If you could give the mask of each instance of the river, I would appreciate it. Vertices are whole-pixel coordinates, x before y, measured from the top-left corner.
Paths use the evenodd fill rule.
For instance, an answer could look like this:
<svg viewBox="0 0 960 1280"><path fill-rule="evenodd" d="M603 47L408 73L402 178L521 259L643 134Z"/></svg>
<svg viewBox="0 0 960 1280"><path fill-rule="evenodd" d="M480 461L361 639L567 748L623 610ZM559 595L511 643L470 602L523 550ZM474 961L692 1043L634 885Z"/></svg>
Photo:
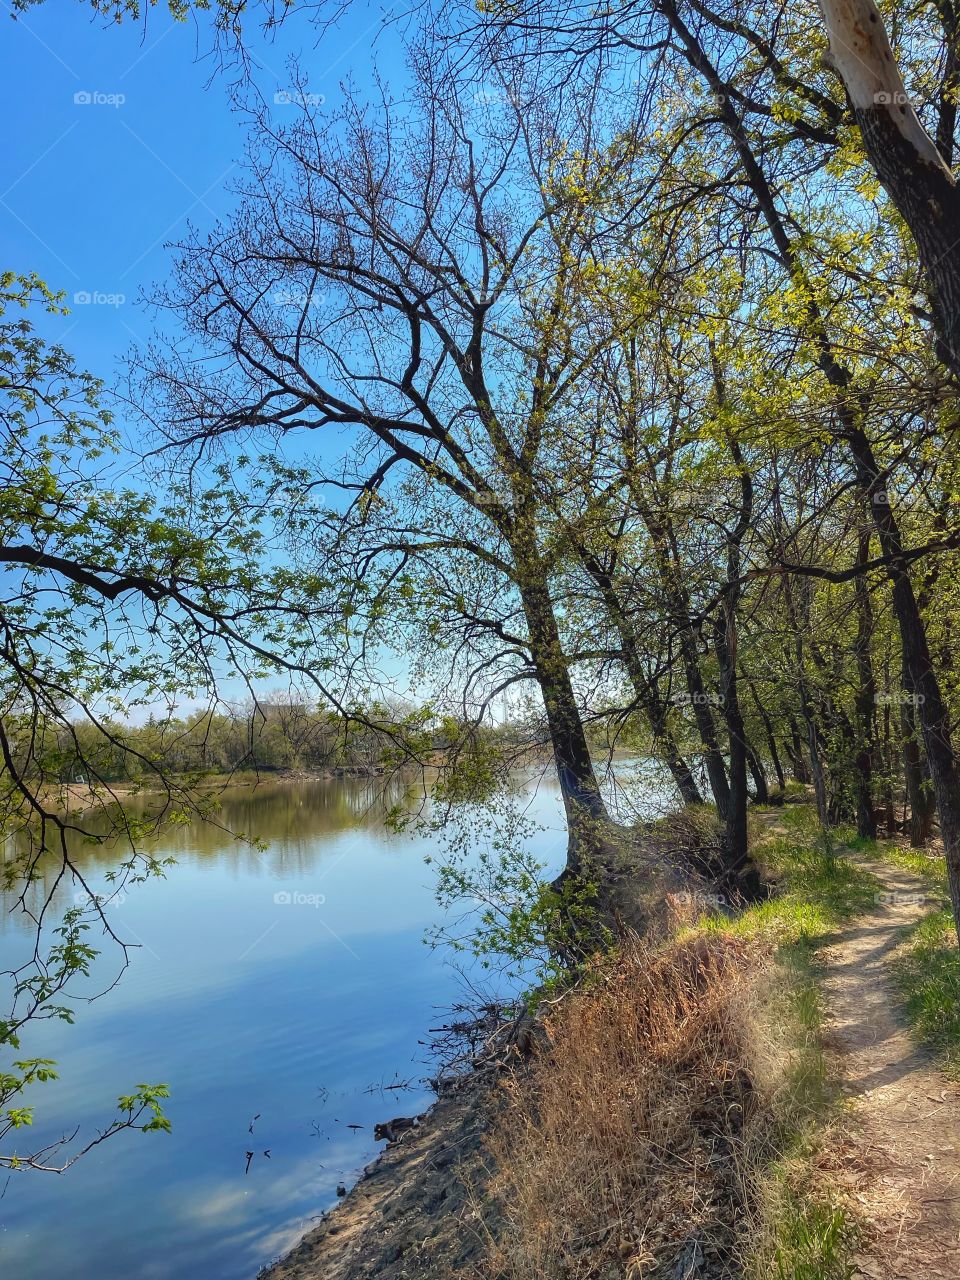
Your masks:
<svg viewBox="0 0 960 1280"><path fill-rule="evenodd" d="M340 780L263 783L223 793L223 826L267 842L262 851L200 821L166 832L157 849L177 860L164 877L129 887L107 910L117 935L137 946L119 983L101 998L78 1007L74 1026L55 1021L30 1028L20 1055L55 1058L61 1077L31 1093L38 1121L24 1136L31 1149L78 1126L87 1138L114 1115L116 1098L140 1082L167 1082L172 1133L123 1133L91 1152L63 1176L31 1171L0 1175L0 1265L21 1280L253 1280L261 1266L289 1248L376 1153L372 1124L396 1114L413 1114L429 1104L427 1032L465 992L450 956L423 945L424 931L443 917L434 897L434 874L424 861L435 841L387 829L376 783ZM543 779L528 789L529 810L539 825L532 848L555 868L563 852L563 820L556 787ZM31 932L7 893L0 918L0 970L22 961ZM77 850L94 891L110 893L104 850ZM100 989L118 966L114 943L93 939L104 950L96 971ZM56 901L61 911L73 900L67 886Z"/></svg>

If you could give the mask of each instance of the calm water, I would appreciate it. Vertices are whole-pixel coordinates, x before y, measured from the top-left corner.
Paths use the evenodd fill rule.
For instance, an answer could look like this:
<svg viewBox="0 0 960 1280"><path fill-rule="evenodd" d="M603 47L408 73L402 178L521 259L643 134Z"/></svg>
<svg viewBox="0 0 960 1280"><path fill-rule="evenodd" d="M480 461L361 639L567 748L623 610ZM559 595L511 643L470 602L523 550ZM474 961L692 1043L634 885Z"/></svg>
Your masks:
<svg viewBox="0 0 960 1280"><path fill-rule="evenodd" d="M62 1078L32 1094L38 1111L30 1148L79 1125L89 1135L113 1116L116 1097L142 1080L169 1082L173 1134L121 1134L64 1174L13 1174L0 1201L0 1271L23 1280L134 1280L243 1280L290 1245L379 1148L372 1138L373 1121L418 1111L430 1100L420 1077L429 1074L428 1054L419 1042L463 991L457 973L422 942L426 925L439 919L425 841L385 830L374 786L339 780L238 788L225 794L223 817L226 826L270 842L260 853L206 823L172 831L158 847L178 858L165 879L134 885L109 912L116 934L139 945L118 987L96 1002L79 1007L74 1027L56 1023L31 1030L22 1055L56 1058ZM549 857L563 842L556 793L542 785L534 802L539 820L550 828L534 838ZM0 918L0 969L23 959L28 922L5 911ZM106 941L100 975L115 969L116 953ZM411 1092L380 1092L398 1079L413 1081ZM64 888L60 910L73 903L73 888ZM95 869L90 887L110 891Z"/></svg>
<svg viewBox="0 0 960 1280"><path fill-rule="evenodd" d="M116 1097L141 1081L169 1083L172 1134L122 1134L84 1158L65 1175L14 1172L0 1189L0 1266L20 1280L252 1280L260 1266L289 1247L380 1148L372 1139L373 1122L422 1109L431 1099L421 1080L431 1069L422 1040L464 990L455 969L421 941L426 927L439 920L425 840L386 831L373 786L342 780L237 788L225 794L225 825L270 842L258 853L210 825L196 823L167 835L159 846L178 860L165 879L134 886L108 911L119 937L139 945L120 983L101 999L78 1008L76 1025L48 1024L31 1030L21 1053L56 1058L63 1078L38 1090L30 1149L79 1125L89 1137L113 1116ZM561 810L555 788L542 781L530 803L541 830L533 838L536 849L555 864L563 845ZM0 914L0 969L21 961L30 934L21 916ZM85 854L93 888L105 891L106 860L92 848ZM107 941L100 976L117 961ZM414 1082L407 1093L383 1090L397 1080ZM60 909L72 903L72 888L64 887Z"/></svg>

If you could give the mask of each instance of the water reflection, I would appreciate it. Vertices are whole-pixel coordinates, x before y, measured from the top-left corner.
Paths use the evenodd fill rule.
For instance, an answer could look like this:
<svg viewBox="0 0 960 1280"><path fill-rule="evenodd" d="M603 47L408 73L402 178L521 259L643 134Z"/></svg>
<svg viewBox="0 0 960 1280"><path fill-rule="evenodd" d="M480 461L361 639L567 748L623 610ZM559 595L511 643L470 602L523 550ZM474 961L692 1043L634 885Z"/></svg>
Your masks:
<svg viewBox="0 0 960 1280"><path fill-rule="evenodd" d="M154 855L192 862L226 858L233 873L240 876L261 874L300 877L323 857L331 837L350 830L373 832L383 846L406 843L406 837L397 837L384 821L391 809L400 805L412 813L424 805L424 784L421 778L396 775L386 778L340 778L328 780L268 780L249 785L228 787L212 792L217 806L210 820L165 825L160 835L141 840L137 848ZM0 933L9 928L27 932L49 896L53 914L59 918L75 901L76 886L62 875L61 859L51 855L38 861L34 883L21 888L29 913L4 911L0 916ZM98 845L71 832L67 842L70 856L86 878L91 873L111 871L130 853L128 844L114 839ZM124 807L136 818L155 812L160 802L147 795L127 797ZM82 812L83 827L95 833L108 830L105 817L93 809ZM3 845L3 862L13 862L21 851L18 840L9 835Z"/></svg>
<svg viewBox="0 0 960 1280"><path fill-rule="evenodd" d="M220 828L197 822L164 832L153 851L177 860L165 877L130 886L105 910L116 935L134 947L130 968L106 997L78 1005L76 1026L53 1022L30 1028L20 1054L57 1059L62 1078L38 1090L31 1150L78 1125L88 1137L111 1117L116 1097L141 1080L171 1085L171 1135L126 1135L99 1148L63 1177L14 1174L0 1200L0 1265L20 1280L67 1276L74 1280L245 1280L292 1242L374 1154L373 1124L397 1113L413 1114L428 1103L424 1033L464 994L461 979L443 958L423 945L424 930L441 920L425 855L436 853L434 840L392 833L383 822L388 805L423 800L417 784L395 779L385 797L375 779L270 783L223 793ZM530 814L542 827L533 838L533 849L554 871L560 867L565 843L560 798L548 779L529 788ZM26 922L7 893L0 919L0 970L23 961ZM117 852L87 844L73 850L93 891L107 893ZM118 976L117 945L100 938L103 952L84 994L95 997ZM376 1087L399 1078L413 1081L409 1094L382 1093ZM73 885L56 890L54 918L72 901ZM52 864L30 891L38 902L51 886ZM232 828L269 844L260 850L228 833ZM660 782L647 778L640 793L656 797Z"/></svg>
<svg viewBox="0 0 960 1280"><path fill-rule="evenodd" d="M130 886L105 910L116 935L136 949L121 982L102 999L78 1004L76 1026L48 1023L30 1029L21 1053L57 1059L62 1077L27 1099L38 1107L30 1149L79 1125L88 1136L111 1117L116 1097L141 1080L170 1083L172 1135L126 1135L99 1148L63 1177L15 1174L0 1201L0 1264L21 1280L46 1280L55 1273L76 1279L243 1280L295 1239L377 1150L371 1136L374 1122L426 1106L424 1033L464 993L458 974L422 944L424 930L440 918L424 856L436 851L426 838L394 834L383 824L387 805L422 800L422 792L398 779L383 797L374 779L264 784L223 794L220 828L197 822L165 832L153 851L177 859L165 877ZM559 801L544 787L534 801L545 828L537 837L544 858L553 859L563 844ZM73 850L93 891L107 893L117 852L87 844ZM15 910L0 913L0 969L22 961L28 922ZM118 976L118 948L108 939L95 940L104 949L84 994L95 996ZM380 1093L375 1087L400 1077L414 1082L408 1094ZM37 902L51 887L52 863L29 891ZM72 885L57 888L53 918L74 900ZM259 850L229 834L230 827L269 844Z"/></svg>

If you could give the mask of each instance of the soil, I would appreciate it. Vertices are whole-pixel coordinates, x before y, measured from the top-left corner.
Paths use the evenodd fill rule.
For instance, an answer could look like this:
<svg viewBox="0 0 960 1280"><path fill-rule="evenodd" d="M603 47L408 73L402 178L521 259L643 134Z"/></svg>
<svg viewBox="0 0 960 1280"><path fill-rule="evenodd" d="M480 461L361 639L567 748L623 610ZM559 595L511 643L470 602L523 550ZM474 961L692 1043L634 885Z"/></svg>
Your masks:
<svg viewBox="0 0 960 1280"><path fill-rule="evenodd" d="M939 903L927 884L908 872L871 862L863 865L885 885L873 910L845 929L841 940L821 955L824 963L823 984L828 1006L828 1043L838 1056L838 1074L851 1101L855 1122L845 1173L865 1232L855 1259L854 1276L874 1280L954 1280L960 1275L960 1090L940 1072L929 1054L913 1042L901 1016L889 964L906 928Z"/></svg>
<svg viewBox="0 0 960 1280"><path fill-rule="evenodd" d="M260 1274L263 1280L428 1280L472 1274L472 1262L482 1254L484 1233L493 1223L494 1206L486 1201L483 1190L493 1170L482 1139L498 1101L497 1072L475 1074L435 1103L417 1128L406 1131L397 1142L390 1143L347 1196L284 1258Z"/></svg>
<svg viewBox="0 0 960 1280"><path fill-rule="evenodd" d="M494 1170L484 1140L500 1098L502 1069L519 1070L530 1046L517 1042L517 1052L505 1055L506 1066L487 1065L462 1079L455 1089L442 1094L417 1126L389 1145L348 1194L290 1253L262 1273L263 1280L440 1280L474 1277L489 1234L496 1234L500 1224L495 1200L486 1193ZM620 832L606 844L603 873L609 903L618 925L642 934L665 933L702 910L704 883L688 866L683 851L702 838L702 831L680 816L656 830Z"/></svg>

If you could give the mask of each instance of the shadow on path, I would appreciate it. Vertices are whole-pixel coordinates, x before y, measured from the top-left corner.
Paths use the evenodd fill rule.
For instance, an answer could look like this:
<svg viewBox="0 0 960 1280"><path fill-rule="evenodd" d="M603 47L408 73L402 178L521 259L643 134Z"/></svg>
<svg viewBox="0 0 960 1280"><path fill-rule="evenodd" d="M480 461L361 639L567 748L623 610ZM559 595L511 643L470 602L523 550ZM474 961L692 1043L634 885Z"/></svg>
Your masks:
<svg viewBox="0 0 960 1280"><path fill-rule="evenodd" d="M927 1052L914 1044L900 1015L888 964L904 930L928 911L928 885L906 871L871 862L861 864L884 884L884 899L822 954L822 980L828 1008L827 1043L840 1057L838 1073L853 1104L858 1123L854 1144L856 1149L847 1177L871 1235L857 1255L854 1276L880 1280L957 1280L960 1275L960 1091L938 1071Z"/></svg>

